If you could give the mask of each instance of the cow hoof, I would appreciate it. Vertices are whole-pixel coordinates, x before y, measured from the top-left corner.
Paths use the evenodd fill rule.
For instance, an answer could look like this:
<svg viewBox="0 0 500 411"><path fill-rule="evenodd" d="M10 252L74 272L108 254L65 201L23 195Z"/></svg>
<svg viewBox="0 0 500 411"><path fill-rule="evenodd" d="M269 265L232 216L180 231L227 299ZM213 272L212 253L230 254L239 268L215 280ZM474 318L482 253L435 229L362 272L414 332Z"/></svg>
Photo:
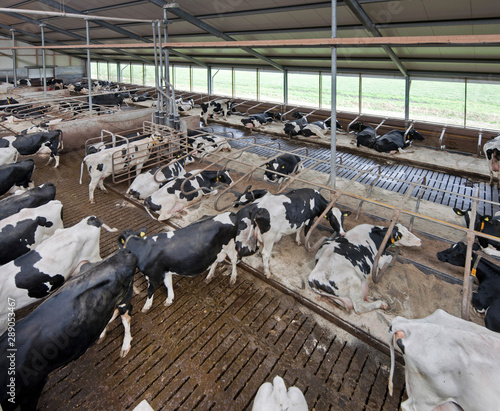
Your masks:
<svg viewBox="0 0 500 411"><path fill-rule="evenodd" d="M145 313L149 311L150 307L143 307L141 310L142 313Z"/></svg>
<svg viewBox="0 0 500 411"><path fill-rule="evenodd" d="M92 200L91 199L90 204L95 204L95 202L96 201Z"/></svg>
<svg viewBox="0 0 500 411"><path fill-rule="evenodd" d="M120 357L123 358L129 353L130 349L130 347L129 347L125 349L121 349L120 353Z"/></svg>
<svg viewBox="0 0 500 411"><path fill-rule="evenodd" d="M168 300L164 302L164 306L167 307L171 305L172 303L172 301L168 301Z"/></svg>
<svg viewBox="0 0 500 411"><path fill-rule="evenodd" d="M301 241L296 241L297 246L301 246L302 245Z"/></svg>
<svg viewBox="0 0 500 411"><path fill-rule="evenodd" d="M389 307L387 303L383 303L380 308L384 310L390 309L389 308Z"/></svg>

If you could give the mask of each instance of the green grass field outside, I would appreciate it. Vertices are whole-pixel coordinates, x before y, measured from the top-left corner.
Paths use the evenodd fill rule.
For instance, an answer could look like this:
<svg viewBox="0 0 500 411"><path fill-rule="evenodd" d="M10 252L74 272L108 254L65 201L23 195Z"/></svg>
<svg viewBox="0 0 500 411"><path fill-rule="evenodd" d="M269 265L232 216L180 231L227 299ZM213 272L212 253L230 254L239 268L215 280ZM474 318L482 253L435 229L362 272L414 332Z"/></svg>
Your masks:
<svg viewBox="0 0 500 411"><path fill-rule="evenodd" d="M500 112L497 108L497 102L500 98L500 82L482 82L458 80L454 81L439 80L412 79L410 86L410 119L455 125L498 130L500 126ZM399 118L404 118L404 106L405 80L398 78L387 78L372 76L362 76L360 81L359 75L337 75L337 110ZM212 68L213 94L244 99L283 103L284 80L282 72L267 70L247 70L220 68ZM330 88L331 80L329 73L288 72L288 104L315 108L331 108ZM182 66L170 67L170 78L177 90L206 93L208 89L207 70L203 68ZM145 65L121 65L121 81L138 84L155 85L155 67ZM91 69L93 78L117 80L117 69L115 64L93 62ZM362 98L359 97L361 87Z"/></svg>

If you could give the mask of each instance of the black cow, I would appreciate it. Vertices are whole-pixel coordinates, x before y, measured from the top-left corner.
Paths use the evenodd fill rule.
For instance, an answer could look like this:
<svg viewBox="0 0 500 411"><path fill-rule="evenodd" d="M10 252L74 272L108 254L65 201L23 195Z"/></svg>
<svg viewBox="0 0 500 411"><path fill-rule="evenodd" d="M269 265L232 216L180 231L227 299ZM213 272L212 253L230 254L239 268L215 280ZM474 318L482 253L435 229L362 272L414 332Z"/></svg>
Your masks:
<svg viewBox="0 0 500 411"><path fill-rule="evenodd" d="M18 104L19 104L19 102L13 98L9 97L5 98L7 99L0 99L0 110L2 110L6 107L1 107L4 106Z"/></svg>
<svg viewBox="0 0 500 411"><path fill-rule="evenodd" d="M10 112L12 116L20 119L24 119L34 117L39 117L45 115L51 107L50 105L35 106L29 105L20 105L22 106L17 106L13 108L6 109L5 112Z"/></svg>
<svg viewBox="0 0 500 411"><path fill-rule="evenodd" d="M76 359L86 352L99 338L104 332L117 307L125 328L125 335L120 356L126 355L130 347L130 320L133 279L137 261L134 255L122 250L101 262L84 267L78 276L70 280L31 313L8 328L0 338L0 350L3 354L0 360L0 403L4 410L12 410L19 406L23 410L35 410L41 393L50 373ZM17 351L9 357L9 346L15 334L15 347Z"/></svg>
<svg viewBox="0 0 500 411"><path fill-rule="evenodd" d="M238 260L234 239L236 235L237 225L236 215L230 211L216 216L205 217L185 227L172 232L163 232L155 235L145 236L145 229L135 232L131 230L124 230L118 240L119 246L131 251L138 259L137 265L148 281L147 299L142 311L146 312L151 308L154 293L163 281L167 290L166 306L173 302L174 294L172 283L172 275L192 277L202 273L209 269L207 281L213 276L218 262L222 262L227 255L230 259L232 264L231 284L235 284L237 273L236 264Z"/></svg>
<svg viewBox="0 0 500 411"><path fill-rule="evenodd" d="M59 156L58 152L60 142L62 146L63 131L59 130L51 130L53 131L42 132L38 132L0 138L0 147L13 147L18 151L20 155L49 154L49 160L47 163L48 165L53 158L55 162L55 169L59 164Z"/></svg>
<svg viewBox="0 0 500 411"><path fill-rule="evenodd" d="M97 105L110 106L121 106L123 102L124 98L121 94L117 93L113 93L115 94L108 94L96 95L92 97L92 103Z"/></svg>
<svg viewBox="0 0 500 411"><path fill-rule="evenodd" d="M275 159L270 161L265 164L266 170L264 174L264 180L272 182L276 182L280 183L286 179L287 177L280 174L289 175L294 174L298 172L303 169L303 165L300 157L295 155L289 154L283 154Z"/></svg>
<svg viewBox="0 0 500 411"><path fill-rule="evenodd" d="M485 312L485 327L496 332L500 332L500 267L492 262L483 258L477 263L475 275L479 283L478 291L472 294L472 306L479 312ZM462 241L451 246L450 248L437 253L437 256L440 261L449 263L456 266L465 267L467 246ZM478 256L474 251L472 255L471 267L475 267ZM473 250L478 248L475 246Z"/></svg>
<svg viewBox="0 0 500 411"><path fill-rule="evenodd" d="M63 229L62 212L62 202L54 200L35 208L27 208L22 210L15 214L0 220L0 265L3 265L25 254L34 248L44 240L51 236L58 229Z"/></svg>
<svg viewBox="0 0 500 411"><path fill-rule="evenodd" d="M281 121L282 115L280 112L264 111L266 112L252 114L249 116L241 120L242 124L247 127L252 128L258 128L263 125L275 121Z"/></svg>
<svg viewBox="0 0 500 411"><path fill-rule="evenodd" d="M361 122L354 122L348 129L357 132L356 142L357 140L357 147L364 146L369 148L373 148L375 144L376 140L376 133L373 127L369 125L362 124Z"/></svg>
<svg viewBox="0 0 500 411"><path fill-rule="evenodd" d="M424 137L416 130L412 129L405 137L405 132L398 130L393 130L377 138L375 143L373 147L376 151L381 152L386 152L391 153L399 151L406 147L410 146L413 140L418 140L423 141Z"/></svg>
<svg viewBox="0 0 500 411"><path fill-rule="evenodd" d="M500 237L500 215L490 216L477 213L476 215L476 219L473 230L496 237ZM480 246L485 253L496 257L500 257L500 241L498 241L481 237L477 237ZM453 210L457 215L465 217L466 228L470 226L470 216L469 214L470 210L461 210L457 208L453 208Z"/></svg>
<svg viewBox="0 0 500 411"><path fill-rule="evenodd" d="M54 184L50 183L46 183L32 189L28 190L21 194L13 196L10 196L0 201L0 220L17 213L23 209L28 208L34 208L42 205L54 200L56 192L56 188Z"/></svg>
<svg viewBox="0 0 500 411"><path fill-rule="evenodd" d="M273 195L267 194L242 209L237 213L238 221L238 230L236 240L236 248L240 256L247 256L256 252L258 243L262 246L262 256L265 274L268 278L272 274L269 265L273 246L285 235L296 234L295 242L299 245L301 232L304 227L305 236L314 223L314 219L322 214L328 205L328 201L317 191L309 188L293 190L285 194ZM336 208L332 208L325 216L333 229L342 236L344 235L343 222L344 216L351 215L349 211L343 212Z"/></svg>
<svg viewBox="0 0 500 411"><path fill-rule="evenodd" d="M0 167L0 196L6 193L10 190L14 191L19 188L27 189L32 184L31 177L34 170L34 161L31 159L26 159L17 163L2 165Z"/></svg>

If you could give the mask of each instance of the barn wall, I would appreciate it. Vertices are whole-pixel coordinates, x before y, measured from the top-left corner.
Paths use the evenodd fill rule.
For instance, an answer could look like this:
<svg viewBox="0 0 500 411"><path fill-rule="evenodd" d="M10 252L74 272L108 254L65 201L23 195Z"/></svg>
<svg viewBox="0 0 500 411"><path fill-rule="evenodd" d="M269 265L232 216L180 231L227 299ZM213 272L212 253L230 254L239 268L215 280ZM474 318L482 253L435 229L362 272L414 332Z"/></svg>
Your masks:
<svg viewBox="0 0 500 411"><path fill-rule="evenodd" d="M45 54L46 56L47 77L53 76L67 80L84 77L86 71L85 64L85 60L57 53L48 49ZM17 68L17 78L39 78L43 76L42 70L34 67L41 67L43 63L41 50L28 49L24 50L17 50L16 54ZM12 81L13 73L12 52L8 50L3 50L0 54L0 80L3 81L8 77ZM0 47L8 47L12 45L11 39L0 39ZM29 46L31 45L20 41L16 41L16 46Z"/></svg>

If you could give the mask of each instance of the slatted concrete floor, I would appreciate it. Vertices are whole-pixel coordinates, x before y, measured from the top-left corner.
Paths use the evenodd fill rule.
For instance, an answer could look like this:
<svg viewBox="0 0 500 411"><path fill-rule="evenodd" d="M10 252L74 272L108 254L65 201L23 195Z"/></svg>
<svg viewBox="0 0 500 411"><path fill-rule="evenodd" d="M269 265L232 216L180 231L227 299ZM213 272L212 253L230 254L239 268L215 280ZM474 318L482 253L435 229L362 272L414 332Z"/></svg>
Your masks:
<svg viewBox="0 0 500 411"><path fill-rule="evenodd" d="M228 277L218 274L211 283L205 284L203 275L192 279L174 278L175 300L169 308L162 305L167 293L163 287L156 293L152 309L147 313L139 312L145 300L145 281L139 273L136 277L136 284L142 292L133 299L132 333L133 337L131 352L124 359L118 357L124 329L118 319L113 323L105 340L93 346L79 359L52 373L49 378L39 404L40 410L118 410L131 409L144 399L148 400L155 410L249 410L259 385L277 375L283 376L288 386L294 384L304 391L310 410L397 410L404 391L403 367L397 366L394 397L390 397L386 391L390 358L352 336L347 343L340 337L341 331L332 324L320 325L314 315L295 300L240 269L236 285L230 288ZM97 205L88 204L88 176L84 176L84 185L78 185L79 165L84 153L68 153L62 156L60 169L45 168L39 161L34 177L36 183L55 182L57 189L57 198L63 202L65 226L70 226L89 214L95 214L106 223L119 229L147 227L150 233L161 231L164 227L150 218L144 211L129 204L116 194L96 194ZM117 249L117 234L103 231L101 239L101 256L105 257Z"/></svg>
<svg viewBox="0 0 500 411"><path fill-rule="evenodd" d="M473 196L477 186L479 193L479 199L493 201L498 203L499 199L497 186L491 187L488 183L472 182L466 178L406 165L380 165L382 177L374 184L377 187L403 194L410 188L411 183L416 182L425 177L425 183L428 187L424 189L422 199L428 201L435 202L446 206L467 209L471 206L470 200L463 195ZM362 170L368 170L375 166L379 165L378 161L349 153L337 152L337 163L339 167L337 171L337 176L348 179L353 179ZM324 161L313 167L313 170L330 173L330 149L307 145L307 156ZM236 138L252 136L256 138L259 145L278 141L276 137L270 137L263 134L246 132L238 129L214 125L213 128L215 132L232 132ZM288 139L279 139L281 150L295 150L303 146ZM499 210L491 204L479 201L478 212L485 214L493 214ZM276 155L276 151L263 147L249 148L249 152L268 157ZM370 174L360 176L357 181L366 184L371 184L378 176ZM250 142L249 138L240 142L235 141L231 144L236 148L241 148ZM308 167L316 161L312 159L304 159L304 166ZM419 197L421 188L416 188L411 196ZM305 149L297 152L299 156L306 155ZM451 194L440 191L438 189L452 192ZM348 169L342 166L354 167L354 169Z"/></svg>

